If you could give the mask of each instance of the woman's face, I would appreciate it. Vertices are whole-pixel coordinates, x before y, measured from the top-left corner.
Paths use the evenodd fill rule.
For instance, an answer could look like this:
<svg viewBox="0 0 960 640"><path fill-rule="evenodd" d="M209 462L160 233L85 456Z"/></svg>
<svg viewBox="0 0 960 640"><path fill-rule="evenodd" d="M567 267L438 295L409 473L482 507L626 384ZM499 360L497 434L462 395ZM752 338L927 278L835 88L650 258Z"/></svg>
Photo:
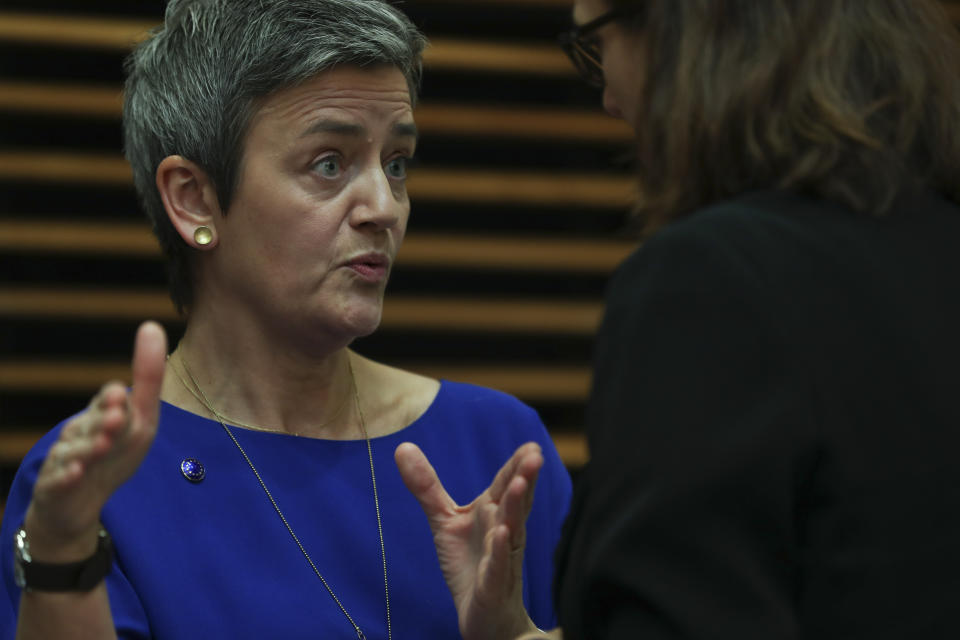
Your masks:
<svg viewBox="0 0 960 640"><path fill-rule="evenodd" d="M614 21L601 27L589 35L595 39L602 57L605 86L603 96L604 109L612 116L623 119L632 125L637 113L643 81L641 70L640 44L628 29L624 29L618 21ZM583 25L607 13L611 8L605 0L575 0L573 14L574 22L578 25Z"/></svg>
<svg viewBox="0 0 960 640"><path fill-rule="evenodd" d="M365 69L342 67L323 73L301 85L266 97L249 125L237 189L227 215L217 221L218 243L201 275L204 293L230 310L247 311L269 322L279 323L278 330L302 329L351 337L370 334L379 324L385 285L405 230L410 208L405 185L407 159L413 155L417 141L407 81L399 70L387 66Z"/></svg>

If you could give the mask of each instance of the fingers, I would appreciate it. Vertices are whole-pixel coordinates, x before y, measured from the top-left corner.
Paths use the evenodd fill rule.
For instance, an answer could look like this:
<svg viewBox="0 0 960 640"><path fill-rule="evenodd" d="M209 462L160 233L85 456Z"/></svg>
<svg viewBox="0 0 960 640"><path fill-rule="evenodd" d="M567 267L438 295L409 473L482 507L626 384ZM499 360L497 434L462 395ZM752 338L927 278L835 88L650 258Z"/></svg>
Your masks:
<svg viewBox="0 0 960 640"><path fill-rule="evenodd" d="M535 475L538 471L543 462L540 445L534 442L528 442L517 449L511 457L498 472L488 490L491 499L495 502L499 502L514 476L520 472L530 480L531 473Z"/></svg>
<svg viewBox="0 0 960 640"><path fill-rule="evenodd" d="M106 454L128 424L128 415L126 401L126 392L122 384L114 382L106 384L91 401L88 410L68 422L64 427L57 441L51 448L43 465L38 481L53 487L67 484L80 477L83 470L96 459Z"/></svg>
<svg viewBox="0 0 960 640"><path fill-rule="evenodd" d="M133 382L130 403L134 425L155 425L158 417L160 392L162 384L167 350L166 336L160 325L154 322L145 322L139 328L136 336L132 366Z"/></svg>
<svg viewBox="0 0 960 640"><path fill-rule="evenodd" d="M84 469L92 460L101 455L104 448L102 444L103 438L80 438L69 441L59 441L51 449L45 462L47 479L52 485L60 485L67 484L80 477Z"/></svg>
<svg viewBox="0 0 960 640"><path fill-rule="evenodd" d="M544 463L544 459L541 453L538 452L534 455L528 456L521 466L520 474L527 482L526 492L524 494L524 507L523 516L525 520L529 514L533 505L535 490L540 471Z"/></svg>
<svg viewBox="0 0 960 640"><path fill-rule="evenodd" d="M506 526L510 533L510 543L511 549L522 549L525 542L525 522L529 512L526 497L530 486L523 477L517 476L512 481L498 507L496 520L498 524Z"/></svg>
<svg viewBox="0 0 960 640"><path fill-rule="evenodd" d="M422 451L415 445L409 442L400 444L395 451L395 461L402 479L405 485L418 501L431 523L434 517L448 513L456 507L455 503L446 491L439 479L434 469Z"/></svg>
<svg viewBox="0 0 960 640"><path fill-rule="evenodd" d="M35 485L41 490L49 490L68 485L76 481L82 475L83 464L79 460L75 460L69 457L67 452L54 446L48 454L44 462Z"/></svg>
<svg viewBox="0 0 960 640"><path fill-rule="evenodd" d="M498 500L495 520L496 524L488 533L489 558L483 558L480 577L483 588L499 588L501 592L517 582L522 568L523 553L525 545L525 523L531 509L536 482L543 460L540 447L535 443L527 443L519 448L499 472L489 490L492 498Z"/></svg>
<svg viewBox="0 0 960 640"><path fill-rule="evenodd" d="M510 534L506 526L500 525L488 531L485 541L485 551L478 568L478 588L477 595L481 602L496 603L510 594L514 585L512 581L513 569L511 565Z"/></svg>
<svg viewBox="0 0 960 640"><path fill-rule="evenodd" d="M119 382L109 382L93 397L87 410L67 423L64 427L58 440L49 452L37 481L39 488L56 490L67 487L84 476L84 472L126 440L137 417L141 417L141 424L155 425L159 404L159 395L165 362L166 340L163 330L155 322L143 323L138 330L134 352L133 364L134 392L128 395L125 385ZM149 442L150 438L138 438L137 442Z"/></svg>
<svg viewBox="0 0 960 640"><path fill-rule="evenodd" d="M515 469L515 473L504 491L497 507L496 524L505 526L509 532L509 545L512 553L520 553L520 561L526 542L526 533L525 524L533 505L536 482L544 461L539 447L528 449L526 445L518 450L520 458Z"/></svg>

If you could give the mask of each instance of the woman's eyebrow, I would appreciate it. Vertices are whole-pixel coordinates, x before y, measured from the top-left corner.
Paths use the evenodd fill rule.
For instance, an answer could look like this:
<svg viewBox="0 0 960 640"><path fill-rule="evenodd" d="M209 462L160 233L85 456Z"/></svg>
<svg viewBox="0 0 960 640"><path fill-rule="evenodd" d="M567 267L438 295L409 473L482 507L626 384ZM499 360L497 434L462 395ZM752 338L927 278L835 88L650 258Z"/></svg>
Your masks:
<svg viewBox="0 0 960 640"><path fill-rule="evenodd" d="M359 137L365 134L365 128L358 124L332 119L322 119L313 123L303 132L302 137L313 135L320 133L329 133Z"/></svg>
<svg viewBox="0 0 960 640"><path fill-rule="evenodd" d="M406 123L398 123L392 126L392 132L395 137L410 137L416 140L419 138L418 130L415 124L411 122Z"/></svg>
<svg viewBox="0 0 960 640"><path fill-rule="evenodd" d="M301 137L324 133L329 134L345 135L353 137L360 137L366 134L366 128L358 124L332 119L322 119L311 124L303 133ZM391 132L394 137L410 137L416 139L420 138L416 124L410 122L394 124Z"/></svg>

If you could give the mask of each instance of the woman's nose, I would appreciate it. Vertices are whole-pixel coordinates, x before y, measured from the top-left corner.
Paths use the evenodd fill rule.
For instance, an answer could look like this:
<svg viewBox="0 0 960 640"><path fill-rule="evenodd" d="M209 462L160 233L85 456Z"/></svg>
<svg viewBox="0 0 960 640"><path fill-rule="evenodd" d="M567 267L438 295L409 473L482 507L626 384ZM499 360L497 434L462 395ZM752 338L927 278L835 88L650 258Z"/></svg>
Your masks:
<svg viewBox="0 0 960 640"><path fill-rule="evenodd" d="M373 226L377 228L390 228L396 225L402 217L406 205L404 200L398 199L398 192L384 172L382 167L377 167L367 171L360 185L361 193L351 215L351 221L354 226Z"/></svg>

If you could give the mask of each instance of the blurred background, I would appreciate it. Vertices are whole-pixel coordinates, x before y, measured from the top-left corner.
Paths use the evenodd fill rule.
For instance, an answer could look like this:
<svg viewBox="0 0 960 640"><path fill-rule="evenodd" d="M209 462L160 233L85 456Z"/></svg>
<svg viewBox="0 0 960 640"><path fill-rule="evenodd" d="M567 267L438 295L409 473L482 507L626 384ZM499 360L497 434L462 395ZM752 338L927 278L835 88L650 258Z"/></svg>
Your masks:
<svg viewBox="0 0 960 640"><path fill-rule="evenodd" d="M415 116L422 136L408 185L413 207L410 228L390 282L381 330L355 344L357 351L382 361L438 377L478 383L511 392L538 409L572 470L587 458L582 433L584 403L589 389L592 335L600 318L605 280L634 244L622 229L631 198L628 127L602 113L599 93L581 83L556 43L556 34L570 26L570 0L410 0L398 4L430 38L421 102ZM161 20L166 0L5 0L0 11L0 493L4 499L21 458L43 432L84 407L101 384L111 378L127 379L133 334L143 318L159 319L175 343L183 329L167 294L159 251L136 200L128 166L122 156L120 123L122 63L132 44Z"/></svg>
<svg viewBox="0 0 960 640"><path fill-rule="evenodd" d="M431 39L417 121L422 137L408 187L414 205L409 230L389 287L381 330L355 344L357 351L382 361L437 377L478 383L510 392L538 409L569 468L575 473L588 456L582 434L584 404L589 390L592 337L600 318L605 282L616 265L635 245L625 228L632 194L628 127L602 113L599 93L580 82L556 43L557 34L570 26L570 0L409 0L399 4ZM123 59L134 42L161 20L165 0L5 0L0 9L0 499L5 498L18 462L42 433L83 407L103 381L126 378L135 327L146 317L161 321L175 343L183 329L167 295L160 255L136 200L128 167L121 154L120 108ZM960 1L944 2L954 21L960 23Z"/></svg>

